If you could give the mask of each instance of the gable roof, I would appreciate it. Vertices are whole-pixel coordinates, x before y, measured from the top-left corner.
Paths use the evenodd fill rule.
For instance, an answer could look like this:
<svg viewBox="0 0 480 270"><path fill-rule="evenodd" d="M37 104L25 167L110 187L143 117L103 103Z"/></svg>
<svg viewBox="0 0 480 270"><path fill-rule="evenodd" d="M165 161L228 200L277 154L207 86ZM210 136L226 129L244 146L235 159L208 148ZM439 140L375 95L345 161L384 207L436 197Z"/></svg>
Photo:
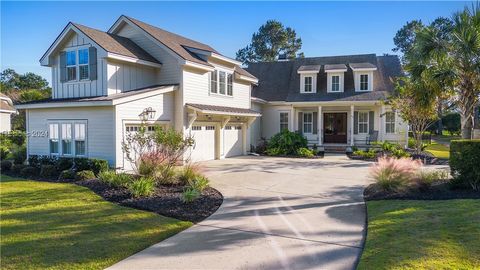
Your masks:
<svg viewBox="0 0 480 270"><path fill-rule="evenodd" d="M259 84L252 89L252 96L269 101L303 102L316 101L332 101L375 100L384 99L394 88L390 78L403 75L400 63L398 57L394 55L380 56L373 54L366 54L362 55L332 56L323 57L299 58L290 61L270 62L251 63L246 70L259 79ZM354 87L353 70L348 67L344 77L344 93L327 93L327 73L325 73L325 66L329 67L340 65L347 67L349 63L368 63L369 67L374 66L378 68L373 73L373 92L355 92ZM317 75L317 92L309 94L300 94L300 76L296 71L302 66L307 65L321 65L322 69Z"/></svg>
<svg viewBox="0 0 480 270"><path fill-rule="evenodd" d="M84 34L94 41L98 45L104 49L105 51L115 53L121 55L130 57L155 63L160 63L159 61L149 54L135 43L131 40L127 38L113 34L104 32L99 30L75 23L70 23L77 28Z"/></svg>

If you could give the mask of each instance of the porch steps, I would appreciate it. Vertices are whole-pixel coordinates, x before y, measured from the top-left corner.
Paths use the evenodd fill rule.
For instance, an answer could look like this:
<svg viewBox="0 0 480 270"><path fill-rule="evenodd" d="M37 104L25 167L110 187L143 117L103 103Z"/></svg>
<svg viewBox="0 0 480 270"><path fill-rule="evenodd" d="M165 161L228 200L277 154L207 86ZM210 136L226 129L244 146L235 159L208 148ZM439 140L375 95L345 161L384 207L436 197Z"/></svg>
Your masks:
<svg viewBox="0 0 480 270"><path fill-rule="evenodd" d="M324 145L325 153L346 153L346 148L349 146L337 145Z"/></svg>

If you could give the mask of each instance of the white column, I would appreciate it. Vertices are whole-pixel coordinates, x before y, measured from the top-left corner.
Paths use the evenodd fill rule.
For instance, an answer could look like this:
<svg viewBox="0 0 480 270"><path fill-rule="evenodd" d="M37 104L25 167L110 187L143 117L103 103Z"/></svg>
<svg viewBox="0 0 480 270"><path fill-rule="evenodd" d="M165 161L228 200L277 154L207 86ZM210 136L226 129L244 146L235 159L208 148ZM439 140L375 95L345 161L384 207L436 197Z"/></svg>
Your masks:
<svg viewBox="0 0 480 270"><path fill-rule="evenodd" d="M318 114L317 119L318 125L317 123L318 131L318 144L320 147L323 143L323 119L322 110L322 106L318 106Z"/></svg>
<svg viewBox="0 0 480 270"><path fill-rule="evenodd" d="M224 127L221 125L223 124L217 124L215 130L215 159L224 159L223 149L224 131Z"/></svg>
<svg viewBox="0 0 480 270"><path fill-rule="evenodd" d="M382 104L381 106L380 115L380 121L379 134L380 138L379 138L382 143L385 139L386 130L385 129L385 123L386 119L385 114L385 105Z"/></svg>
<svg viewBox="0 0 480 270"><path fill-rule="evenodd" d="M295 131L297 124L297 115L296 110L292 105L291 112L291 120L292 118L291 123L292 123L291 130L292 132Z"/></svg>
<svg viewBox="0 0 480 270"><path fill-rule="evenodd" d="M243 155L247 155L247 130L249 125L246 123L245 122L242 126L242 143L243 151Z"/></svg>
<svg viewBox="0 0 480 270"><path fill-rule="evenodd" d="M350 109L350 123L351 121L350 128L350 145L353 146L354 146L354 105L351 105Z"/></svg>

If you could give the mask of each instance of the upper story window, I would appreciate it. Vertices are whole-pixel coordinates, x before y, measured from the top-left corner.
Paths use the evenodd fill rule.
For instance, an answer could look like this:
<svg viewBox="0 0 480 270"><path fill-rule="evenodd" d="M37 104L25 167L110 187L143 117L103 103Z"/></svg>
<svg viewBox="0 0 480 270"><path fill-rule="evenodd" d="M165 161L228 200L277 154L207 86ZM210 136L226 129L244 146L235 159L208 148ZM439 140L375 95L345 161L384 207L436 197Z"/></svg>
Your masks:
<svg viewBox="0 0 480 270"><path fill-rule="evenodd" d="M288 124L288 112L280 112L280 131L287 130L288 130L289 127L288 126L289 122Z"/></svg>
<svg viewBox="0 0 480 270"><path fill-rule="evenodd" d="M89 58L88 49L82 49L78 51L79 59L79 78L80 80L84 80L89 79Z"/></svg>
<svg viewBox="0 0 480 270"><path fill-rule="evenodd" d="M76 62L77 64L76 57L76 51L69 51L67 52L66 53L66 68L67 74L66 72L67 80L68 81L72 81L76 80L77 68Z"/></svg>
<svg viewBox="0 0 480 270"><path fill-rule="evenodd" d="M385 115L385 129L386 133L395 133L395 113L393 112L386 112Z"/></svg>
<svg viewBox="0 0 480 270"><path fill-rule="evenodd" d="M369 75L367 74L361 74L360 77L360 91L368 91L369 89Z"/></svg>
<svg viewBox="0 0 480 270"><path fill-rule="evenodd" d="M340 76L338 75L333 75L331 78L331 91L334 92L339 92L340 90Z"/></svg>
<svg viewBox="0 0 480 270"><path fill-rule="evenodd" d="M225 95L229 96L233 96L233 74L223 71L215 70L210 73L210 93Z"/></svg>
<svg viewBox="0 0 480 270"><path fill-rule="evenodd" d="M308 93L312 92L313 84L313 77L311 76L305 76L304 79L304 92Z"/></svg>

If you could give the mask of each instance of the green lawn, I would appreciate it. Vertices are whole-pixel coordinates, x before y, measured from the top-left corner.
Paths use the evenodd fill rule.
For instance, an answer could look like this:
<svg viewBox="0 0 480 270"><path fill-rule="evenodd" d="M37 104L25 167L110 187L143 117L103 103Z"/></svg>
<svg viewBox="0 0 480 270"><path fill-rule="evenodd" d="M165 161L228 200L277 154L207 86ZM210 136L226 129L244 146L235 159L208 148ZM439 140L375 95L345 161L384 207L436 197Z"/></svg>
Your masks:
<svg viewBox="0 0 480 270"><path fill-rule="evenodd" d="M191 222L184 222L143 211L122 207L104 200L86 188L71 184L50 183L15 179L2 175L0 184L1 214L1 263L2 269L102 269L151 245L175 234L191 226Z"/></svg>
<svg viewBox="0 0 480 270"><path fill-rule="evenodd" d="M442 144L434 143L432 143L425 148L425 151L429 152L435 156L435 157L445 159L449 159L450 150L449 147Z"/></svg>
<svg viewBox="0 0 480 270"><path fill-rule="evenodd" d="M358 269L480 269L480 200L466 200L418 201L402 201L396 200L367 202L368 216L368 231L366 245Z"/></svg>

